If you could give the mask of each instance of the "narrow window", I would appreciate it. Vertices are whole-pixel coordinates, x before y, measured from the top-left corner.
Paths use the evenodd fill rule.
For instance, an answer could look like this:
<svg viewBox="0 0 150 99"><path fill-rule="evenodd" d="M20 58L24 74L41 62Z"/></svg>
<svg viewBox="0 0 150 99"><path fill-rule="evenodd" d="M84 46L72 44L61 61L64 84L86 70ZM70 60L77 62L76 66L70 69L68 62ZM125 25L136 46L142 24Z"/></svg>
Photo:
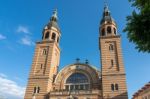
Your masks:
<svg viewBox="0 0 150 99"><path fill-rule="evenodd" d="M45 37L45 39L48 39L49 37L49 32L46 32Z"/></svg>
<svg viewBox="0 0 150 99"><path fill-rule="evenodd" d="M109 50L112 51L114 50L114 47L111 43L109 46Z"/></svg>
<svg viewBox="0 0 150 99"><path fill-rule="evenodd" d="M43 65L42 63L40 68L43 69Z"/></svg>
<svg viewBox="0 0 150 99"><path fill-rule="evenodd" d="M119 90L119 88L118 84L115 84L115 90Z"/></svg>
<svg viewBox="0 0 150 99"><path fill-rule="evenodd" d="M109 25L107 28L107 32L108 34L113 33L111 31L111 27Z"/></svg>
<svg viewBox="0 0 150 99"><path fill-rule="evenodd" d="M105 36L105 28L103 28L101 32L102 32L102 36Z"/></svg>
<svg viewBox="0 0 150 99"><path fill-rule="evenodd" d="M55 40L56 38L56 34L54 33L52 33L52 40L56 41Z"/></svg>
<svg viewBox="0 0 150 99"><path fill-rule="evenodd" d="M59 43L59 36L57 39L57 43Z"/></svg>
<svg viewBox="0 0 150 99"><path fill-rule="evenodd" d="M34 87L34 92L32 93L36 93L36 87Z"/></svg>
<svg viewBox="0 0 150 99"><path fill-rule="evenodd" d="M114 33L116 36L116 29L114 27Z"/></svg>
<svg viewBox="0 0 150 99"><path fill-rule="evenodd" d="M111 61L111 65L113 68L114 64L114 61L112 59Z"/></svg>
<svg viewBox="0 0 150 99"><path fill-rule="evenodd" d="M41 92L40 91L40 87L37 87L37 93Z"/></svg>
<svg viewBox="0 0 150 99"><path fill-rule="evenodd" d="M114 84L111 84L111 90L114 91Z"/></svg>

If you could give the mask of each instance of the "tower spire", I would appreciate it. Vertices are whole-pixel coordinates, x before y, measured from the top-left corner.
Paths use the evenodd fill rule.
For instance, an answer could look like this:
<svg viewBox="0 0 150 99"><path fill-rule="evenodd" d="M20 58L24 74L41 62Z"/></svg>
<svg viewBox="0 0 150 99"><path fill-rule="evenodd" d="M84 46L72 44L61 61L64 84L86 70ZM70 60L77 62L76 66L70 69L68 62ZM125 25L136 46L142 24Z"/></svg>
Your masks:
<svg viewBox="0 0 150 99"><path fill-rule="evenodd" d="M54 10L51 17L49 22L48 23L45 27L44 29L51 29L53 27L57 29L59 32L60 30L58 23L58 14L57 9L54 9Z"/></svg>

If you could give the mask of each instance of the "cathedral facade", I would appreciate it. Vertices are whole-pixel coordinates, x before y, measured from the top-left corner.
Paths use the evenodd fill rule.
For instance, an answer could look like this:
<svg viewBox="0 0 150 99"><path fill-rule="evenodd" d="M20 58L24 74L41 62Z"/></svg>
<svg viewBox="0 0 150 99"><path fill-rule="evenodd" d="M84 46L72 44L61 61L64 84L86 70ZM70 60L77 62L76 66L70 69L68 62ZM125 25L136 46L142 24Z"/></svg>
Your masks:
<svg viewBox="0 0 150 99"><path fill-rule="evenodd" d="M100 23L99 30L99 47L101 59L100 60L101 64L101 68L97 69L90 65L87 60L85 63L82 63L78 60L74 63L64 67L62 70L58 71L60 59L60 50L59 43L61 35L60 29L58 25L57 11L54 11L49 23L47 24L43 30L42 36L42 40L41 41L36 43L36 45L35 52L31 69L25 94L24 99L128 99L126 83L126 76L123 63L121 48L121 38L119 34L118 36L117 27L115 21L111 16L111 14L108 8L108 6L104 6L103 16Z"/></svg>

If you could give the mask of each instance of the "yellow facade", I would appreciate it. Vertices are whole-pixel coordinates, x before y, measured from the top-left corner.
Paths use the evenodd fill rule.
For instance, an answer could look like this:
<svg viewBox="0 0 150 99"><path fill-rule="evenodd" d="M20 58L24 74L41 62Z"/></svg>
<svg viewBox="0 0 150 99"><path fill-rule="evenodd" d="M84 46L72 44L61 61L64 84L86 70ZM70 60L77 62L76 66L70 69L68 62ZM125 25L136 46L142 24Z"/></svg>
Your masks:
<svg viewBox="0 0 150 99"><path fill-rule="evenodd" d="M99 46L101 55L101 59L100 61L102 65L101 68L97 69L94 67L88 64L88 60L86 63L80 63L78 59L76 63L74 63L64 67L63 69L58 72L58 70L60 59L60 52L59 41L61 36L60 29L57 23L57 13L55 10L54 12L49 23L46 25L43 31L42 41L36 43L36 46L35 53L33 61L26 91L24 99L128 99L127 92L125 73L122 56L121 47L121 42L120 37L117 33L117 29L115 21L111 18L110 12L107 6L105 6L102 20L100 26L99 32L100 32L99 42Z"/></svg>

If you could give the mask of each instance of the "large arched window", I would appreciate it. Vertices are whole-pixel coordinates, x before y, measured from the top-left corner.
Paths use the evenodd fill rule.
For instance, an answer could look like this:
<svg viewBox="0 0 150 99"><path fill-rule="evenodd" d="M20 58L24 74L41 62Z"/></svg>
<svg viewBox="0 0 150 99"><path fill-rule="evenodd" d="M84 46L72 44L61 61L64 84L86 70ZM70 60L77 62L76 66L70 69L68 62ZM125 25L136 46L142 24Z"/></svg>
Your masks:
<svg viewBox="0 0 150 99"><path fill-rule="evenodd" d="M90 84L88 79L87 76L83 75L85 74L79 73L75 73L68 77L67 81L66 79L65 89L68 90L88 90L90 88Z"/></svg>
<svg viewBox="0 0 150 99"><path fill-rule="evenodd" d="M112 33L111 28L109 25L107 28L107 32L108 34Z"/></svg>
<svg viewBox="0 0 150 99"><path fill-rule="evenodd" d="M67 80L66 83L87 83L88 81L87 77L83 74L79 73L74 73L76 74L72 74Z"/></svg>
<svg viewBox="0 0 150 99"><path fill-rule="evenodd" d="M45 37L45 39L48 39L49 37L49 32L46 32Z"/></svg>

